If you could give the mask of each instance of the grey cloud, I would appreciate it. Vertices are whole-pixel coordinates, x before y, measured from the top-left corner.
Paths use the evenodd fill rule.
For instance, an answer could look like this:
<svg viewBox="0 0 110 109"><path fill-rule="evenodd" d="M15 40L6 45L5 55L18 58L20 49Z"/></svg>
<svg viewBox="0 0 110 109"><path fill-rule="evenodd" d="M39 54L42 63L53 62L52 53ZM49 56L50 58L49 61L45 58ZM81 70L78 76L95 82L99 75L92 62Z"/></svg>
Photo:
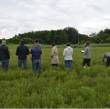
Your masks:
<svg viewBox="0 0 110 109"><path fill-rule="evenodd" d="M14 36L16 34L30 31L35 30L41 30L56 29L63 28L67 26L71 26L75 27L80 31L78 32L89 34L92 32L96 32L100 30L110 26L110 6L109 8L110 1L108 0L63 0L1 0L0 3L0 34L3 35L4 35L9 38L10 37Z"/></svg>

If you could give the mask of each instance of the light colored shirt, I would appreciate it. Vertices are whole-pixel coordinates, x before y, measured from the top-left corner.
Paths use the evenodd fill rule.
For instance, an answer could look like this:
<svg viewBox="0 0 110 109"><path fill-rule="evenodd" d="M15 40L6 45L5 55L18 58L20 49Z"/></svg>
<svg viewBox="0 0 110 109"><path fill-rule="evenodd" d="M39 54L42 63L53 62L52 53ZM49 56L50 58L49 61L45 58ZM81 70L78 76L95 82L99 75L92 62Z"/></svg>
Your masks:
<svg viewBox="0 0 110 109"><path fill-rule="evenodd" d="M56 46L52 47L51 51L51 55L54 56L58 56L58 50Z"/></svg>
<svg viewBox="0 0 110 109"><path fill-rule="evenodd" d="M104 54L104 58L106 58L110 57L110 52L108 52Z"/></svg>
<svg viewBox="0 0 110 109"><path fill-rule="evenodd" d="M86 48L85 46L84 53L84 59L90 59L91 57L90 47L88 45Z"/></svg>
<svg viewBox="0 0 110 109"><path fill-rule="evenodd" d="M54 46L53 48L52 46L51 53L51 58L52 56L51 60L52 58L51 63L54 64L58 64L59 63L58 50L56 46Z"/></svg>
<svg viewBox="0 0 110 109"><path fill-rule="evenodd" d="M73 60L73 48L69 46L65 48L63 52L64 60Z"/></svg>

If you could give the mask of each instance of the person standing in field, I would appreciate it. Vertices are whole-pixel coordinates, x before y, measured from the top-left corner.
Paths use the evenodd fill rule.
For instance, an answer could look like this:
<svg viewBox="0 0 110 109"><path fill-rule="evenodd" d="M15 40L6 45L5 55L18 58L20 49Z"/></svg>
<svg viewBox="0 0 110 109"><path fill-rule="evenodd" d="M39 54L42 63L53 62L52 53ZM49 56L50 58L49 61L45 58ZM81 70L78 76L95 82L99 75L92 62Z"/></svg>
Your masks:
<svg viewBox="0 0 110 109"><path fill-rule="evenodd" d="M86 42L84 51L82 51L83 53L83 66L84 68L89 67L90 67L91 59L91 53L90 46L90 42Z"/></svg>
<svg viewBox="0 0 110 109"><path fill-rule="evenodd" d="M53 67L57 67L59 63L58 50L56 45L55 44L55 43L52 44L51 55L51 64Z"/></svg>
<svg viewBox="0 0 110 109"><path fill-rule="evenodd" d="M3 70L7 71L9 67L10 54L9 51L8 47L6 45L6 40L2 40L2 43L0 47L0 54L1 66Z"/></svg>
<svg viewBox="0 0 110 109"><path fill-rule="evenodd" d="M36 44L39 48L40 49L42 50L42 46L39 40L36 40L35 42ZM41 59L39 59L40 65L41 68Z"/></svg>
<svg viewBox="0 0 110 109"><path fill-rule="evenodd" d="M24 69L28 68L27 67L27 55L29 55L29 50L27 46L25 46L24 41L21 41L19 46L18 46L16 50L16 54L18 57L18 67Z"/></svg>
<svg viewBox="0 0 110 109"><path fill-rule="evenodd" d="M64 50L63 53L65 66L68 71L70 71L72 69L73 59L73 48L69 45L71 44L67 44L67 46Z"/></svg>
<svg viewBox="0 0 110 109"><path fill-rule="evenodd" d="M1 52L0 54L0 69L2 64L1 61ZM0 40L0 48L2 44L2 40Z"/></svg>
<svg viewBox="0 0 110 109"><path fill-rule="evenodd" d="M106 65L107 67L110 66L110 52L106 52L108 53L105 53L103 58L103 62L106 62Z"/></svg>
<svg viewBox="0 0 110 109"><path fill-rule="evenodd" d="M40 47L39 48L39 44L35 43L37 42L35 41L31 50L31 53L32 57L31 55L32 59L32 67L35 74L38 73L38 75L41 68L41 57L42 51Z"/></svg>

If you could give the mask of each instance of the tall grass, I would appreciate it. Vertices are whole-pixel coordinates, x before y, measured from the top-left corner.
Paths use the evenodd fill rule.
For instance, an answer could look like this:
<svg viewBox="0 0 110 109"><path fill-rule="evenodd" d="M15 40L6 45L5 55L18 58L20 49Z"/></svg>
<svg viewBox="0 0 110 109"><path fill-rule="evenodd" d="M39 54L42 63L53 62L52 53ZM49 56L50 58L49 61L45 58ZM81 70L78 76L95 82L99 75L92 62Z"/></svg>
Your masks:
<svg viewBox="0 0 110 109"><path fill-rule="evenodd" d="M9 108L43 108L64 108L62 107L70 108L74 107L75 108L91 108L89 107L96 108L105 108L110 107L110 68L106 68L102 63L102 59L104 52L109 51L110 47L101 47L103 48L98 47L92 48L92 66L88 69L83 69L82 65L82 56L83 56L80 51L83 48L74 48L74 63L73 70L69 73L65 70L63 60L62 54L63 50L63 47L59 47L60 66L56 69L53 69L50 64L50 48L48 47L44 47L43 49L42 62L42 67L41 74L39 78L33 74L32 70L30 57L28 57L28 69L26 70L22 70L18 68L17 67L17 58L15 55L16 45L10 45L11 60L10 61L10 67L8 72L4 72L0 69L0 107Z"/></svg>

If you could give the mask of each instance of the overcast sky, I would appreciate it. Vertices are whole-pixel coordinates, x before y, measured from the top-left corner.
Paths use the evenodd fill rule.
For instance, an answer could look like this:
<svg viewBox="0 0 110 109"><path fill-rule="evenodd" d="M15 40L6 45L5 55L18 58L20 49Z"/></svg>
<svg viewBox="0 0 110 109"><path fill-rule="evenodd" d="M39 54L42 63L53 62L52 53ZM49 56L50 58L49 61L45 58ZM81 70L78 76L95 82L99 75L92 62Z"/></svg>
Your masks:
<svg viewBox="0 0 110 109"><path fill-rule="evenodd" d="M0 0L0 38L8 38L14 36L15 34L27 32L32 31L41 30L60 29L64 28L69 26L77 28L77 29L80 33L89 34L93 32L97 32L102 29L109 28L110 28L110 0Z"/></svg>

